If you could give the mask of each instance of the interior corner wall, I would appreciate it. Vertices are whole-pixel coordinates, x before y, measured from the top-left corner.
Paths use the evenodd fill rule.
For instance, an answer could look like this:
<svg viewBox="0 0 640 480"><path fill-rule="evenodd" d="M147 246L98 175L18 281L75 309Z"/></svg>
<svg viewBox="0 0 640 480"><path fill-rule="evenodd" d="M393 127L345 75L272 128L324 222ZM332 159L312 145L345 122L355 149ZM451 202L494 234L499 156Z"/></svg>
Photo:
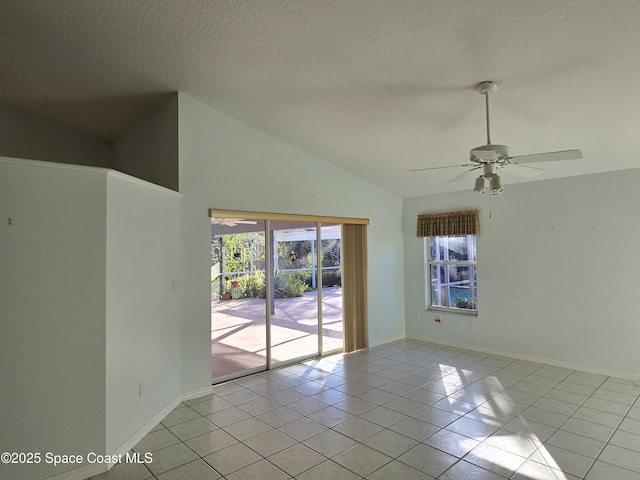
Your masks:
<svg viewBox="0 0 640 480"><path fill-rule="evenodd" d="M111 167L112 159L112 147L110 142L90 137L67 128L32 116L26 113L6 107L0 106L0 155L8 157L102 167Z"/></svg>
<svg viewBox="0 0 640 480"><path fill-rule="evenodd" d="M121 172L176 191L178 190L178 127L177 123L178 115L178 95L177 93L130 126L114 143L113 168Z"/></svg>
<svg viewBox="0 0 640 480"><path fill-rule="evenodd" d="M404 335L403 281L401 216L402 199L345 171L183 94L179 94L179 139L180 191L183 195L182 226L183 274L182 387L184 392L210 385L211 373L210 316L210 233L209 208L371 218L368 231L369 301L369 334L371 342Z"/></svg>
<svg viewBox="0 0 640 480"><path fill-rule="evenodd" d="M107 188L106 329L106 452L113 453L159 412L180 394L180 294L179 285L180 269L180 208L181 196L176 192L111 171L108 176ZM145 382L141 395L140 382Z"/></svg>
<svg viewBox="0 0 640 480"><path fill-rule="evenodd" d="M405 199L403 217L406 297L405 302L407 334L493 349L601 370L611 371L629 377L640 379L640 357L636 340L640 337L640 324L634 312L640 256L636 241L640 236L640 168L552 180L507 185L502 195L492 198L493 218L489 218L489 198L466 191L424 196ZM479 207L481 211L481 233L477 239L478 317L442 313L442 322L436 324L434 311L425 311L424 241L416 236L416 215L421 214Z"/></svg>
<svg viewBox="0 0 640 480"><path fill-rule="evenodd" d="M0 426L0 451L80 454L85 456L89 452L105 452L105 312L106 170L0 158L0 305ZM53 470L44 460L38 465L0 465L0 478L19 480L42 479L78 466L62 464Z"/></svg>

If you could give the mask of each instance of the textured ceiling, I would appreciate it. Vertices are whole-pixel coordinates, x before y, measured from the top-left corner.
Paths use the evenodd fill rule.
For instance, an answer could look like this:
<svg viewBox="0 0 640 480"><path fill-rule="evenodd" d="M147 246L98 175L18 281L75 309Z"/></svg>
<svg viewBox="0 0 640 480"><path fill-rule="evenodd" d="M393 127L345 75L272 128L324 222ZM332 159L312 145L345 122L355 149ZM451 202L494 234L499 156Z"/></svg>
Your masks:
<svg viewBox="0 0 640 480"><path fill-rule="evenodd" d="M535 165L548 170L540 179L640 166L640 3L636 0L525 1L485 0L306 0L4 0L0 1L0 102L103 138L116 138L129 123L170 91L180 91L404 197L472 187L473 178L449 185L444 182L464 170L451 169L410 173L410 169L468 162L469 150L485 142L484 99L473 89L478 82L492 79L501 85L492 100L492 141L509 145L512 155L581 148L584 160ZM504 184L526 180L504 173Z"/></svg>

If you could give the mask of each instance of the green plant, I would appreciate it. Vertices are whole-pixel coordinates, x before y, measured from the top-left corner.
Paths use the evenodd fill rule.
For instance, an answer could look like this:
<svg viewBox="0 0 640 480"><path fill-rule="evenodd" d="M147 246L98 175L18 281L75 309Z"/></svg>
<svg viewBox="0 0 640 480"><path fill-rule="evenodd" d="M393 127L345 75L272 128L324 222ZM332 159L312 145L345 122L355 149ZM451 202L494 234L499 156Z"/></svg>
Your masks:
<svg viewBox="0 0 640 480"><path fill-rule="evenodd" d="M286 295L288 297L301 297L307 289L307 285L303 279L299 275L295 273L289 273L287 278Z"/></svg>
<svg viewBox="0 0 640 480"><path fill-rule="evenodd" d="M275 297L276 299L302 296L308 287L303 278L297 274L279 270L275 272L273 283L275 291ZM254 274L254 281L249 290L242 288L248 296L253 296L259 298L267 298L265 277L263 272L259 271ZM248 291L252 291L251 295L249 295Z"/></svg>
<svg viewBox="0 0 640 480"><path fill-rule="evenodd" d="M302 272L297 272L298 277L307 285L307 290L305 291L313 290L312 286L313 284L312 275L311 271L304 271Z"/></svg>
<svg viewBox="0 0 640 480"><path fill-rule="evenodd" d="M286 274L281 271L276 271L274 277L273 284L275 291L275 298L286 298L287 279ZM267 296L265 277L263 272L256 272L255 277L254 277L257 283L257 288L256 293L258 298L266 298Z"/></svg>
<svg viewBox="0 0 640 480"><path fill-rule="evenodd" d="M279 270L275 272L274 279L273 283L275 291L275 298L287 298L288 279L288 275L284 272Z"/></svg>
<svg viewBox="0 0 640 480"><path fill-rule="evenodd" d="M476 299L462 298L458 298L455 303L455 307L457 308L472 309L476 309L477 307L477 303Z"/></svg>
<svg viewBox="0 0 640 480"><path fill-rule="evenodd" d="M241 288L245 296L255 298L259 296L258 294L260 286L260 282L258 279L259 275L263 280L264 278L261 272L255 272L253 278L249 275L245 275L238 277L237 281L239 288Z"/></svg>
<svg viewBox="0 0 640 480"><path fill-rule="evenodd" d="M219 271L225 269L222 273L240 276L248 272L254 268L258 269L264 268L265 260L265 254L264 235L257 233L247 233L245 234L231 234L219 236L220 235L213 236L211 240L211 262L212 266L216 265Z"/></svg>

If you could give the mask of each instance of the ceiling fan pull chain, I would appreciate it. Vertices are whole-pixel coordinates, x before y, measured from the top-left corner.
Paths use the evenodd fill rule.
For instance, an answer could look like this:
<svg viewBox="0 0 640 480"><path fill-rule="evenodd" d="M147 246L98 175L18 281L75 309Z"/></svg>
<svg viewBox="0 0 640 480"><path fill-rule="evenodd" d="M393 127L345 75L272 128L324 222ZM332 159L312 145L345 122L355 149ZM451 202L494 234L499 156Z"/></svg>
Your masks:
<svg viewBox="0 0 640 480"><path fill-rule="evenodd" d="M493 195L490 194L489 197L489 215L490 219L492 219L492 199Z"/></svg>

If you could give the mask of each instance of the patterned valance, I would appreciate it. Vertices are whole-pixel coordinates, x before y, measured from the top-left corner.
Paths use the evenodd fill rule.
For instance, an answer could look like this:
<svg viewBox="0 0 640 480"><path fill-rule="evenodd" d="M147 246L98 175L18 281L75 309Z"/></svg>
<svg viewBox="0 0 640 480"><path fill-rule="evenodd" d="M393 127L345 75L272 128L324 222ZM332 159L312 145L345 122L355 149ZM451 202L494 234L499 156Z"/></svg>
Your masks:
<svg viewBox="0 0 640 480"><path fill-rule="evenodd" d="M430 214L419 214L417 220L417 237L443 236L474 235L479 235L480 231L479 210L468 210L464 211Z"/></svg>

